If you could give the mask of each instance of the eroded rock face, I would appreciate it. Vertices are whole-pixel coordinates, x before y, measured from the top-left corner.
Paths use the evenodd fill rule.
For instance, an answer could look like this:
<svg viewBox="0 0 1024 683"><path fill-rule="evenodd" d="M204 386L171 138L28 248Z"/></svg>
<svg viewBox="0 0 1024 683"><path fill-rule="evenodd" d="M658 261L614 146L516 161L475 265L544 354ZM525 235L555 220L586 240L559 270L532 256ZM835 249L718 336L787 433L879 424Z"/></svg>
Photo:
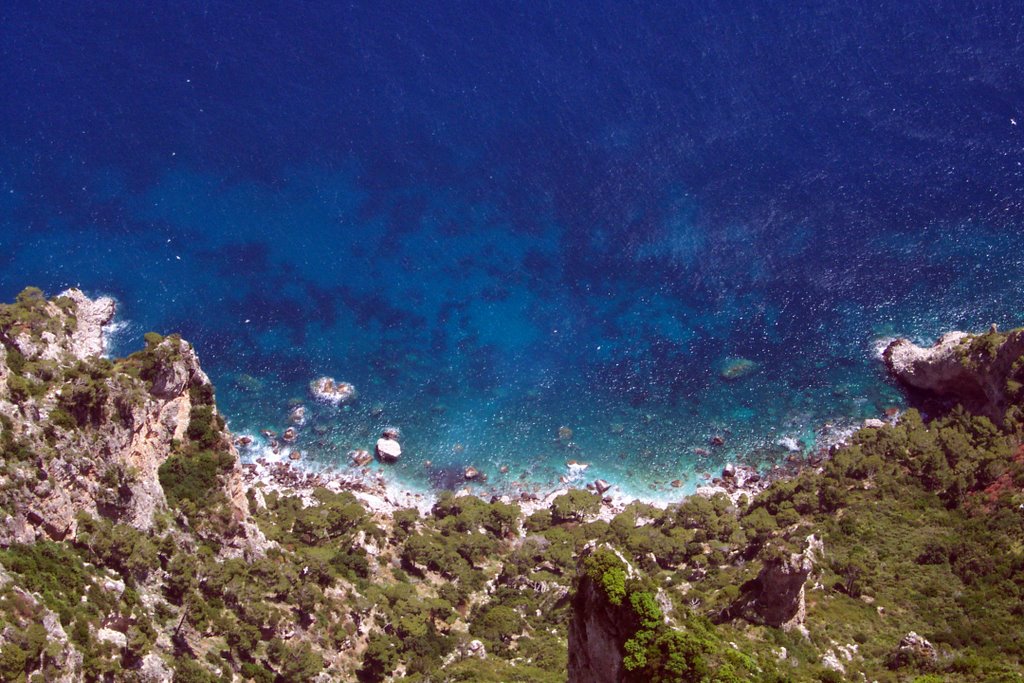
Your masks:
<svg viewBox="0 0 1024 683"><path fill-rule="evenodd" d="M751 622L765 624L788 631L802 628L806 618L805 583L823 553L823 544L815 535L807 537L805 549L799 553L794 553L766 561L758 577L743 587L744 594L731 611Z"/></svg>
<svg viewBox="0 0 1024 683"><path fill-rule="evenodd" d="M1006 386L1014 363L1024 352L1024 332L1016 331L1003 335L993 331L983 335L972 335L962 332L950 332L944 335L931 347L920 347L905 339L896 339L883 351L883 359L891 373L902 383L913 389L960 402L970 409L1000 421L1007 405Z"/></svg>

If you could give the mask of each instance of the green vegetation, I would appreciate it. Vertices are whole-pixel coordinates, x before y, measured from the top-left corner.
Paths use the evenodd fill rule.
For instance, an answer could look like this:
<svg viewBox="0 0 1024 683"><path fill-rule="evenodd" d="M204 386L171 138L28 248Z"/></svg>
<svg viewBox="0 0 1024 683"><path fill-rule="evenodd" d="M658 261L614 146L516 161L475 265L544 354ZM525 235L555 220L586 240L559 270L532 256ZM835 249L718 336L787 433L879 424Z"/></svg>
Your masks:
<svg viewBox="0 0 1024 683"><path fill-rule="evenodd" d="M351 492L249 490L249 521L225 493L237 465L210 385L191 380L185 388L167 369L189 350L180 337L146 334L144 349L121 361L44 361L21 352L13 339L67 333L74 305L69 299L46 302L39 290L26 290L13 305L0 307L0 338L9 371L7 390L17 405L42 404L38 426L16 410L0 413L0 513L32 509L54 486L83 481L95 498L98 515L81 514L64 542L13 543L0 551L0 681L57 679L65 652L81 653L85 681L133 680L143 658L157 652L178 681L249 680L261 683L312 680L323 672L331 679L415 683L434 681L565 681L568 664L568 635L581 595L598 596L597 612L614 624L627 681L802 681L871 680L882 683L1022 680L1024 649L1019 633L1024 613L1024 449L1024 359L1007 359L1006 345L1018 332L974 336L962 347L966 362L1004 367L1008 407L1002 421L957 408L928 422L911 409L895 425L861 431L821 466L777 482L754 498L693 497L662 509L638 502L600 520L601 496L572 490L525 518L517 505L443 493L428 514L402 509L389 517L372 515ZM187 391L192 405L187 427L158 472L169 508L158 508L150 526L125 523L141 472L100 452L108 424L130 425L137 402ZM764 567L803 549L811 533L824 540L824 551L805 587L807 636L742 620ZM929 640L935 651L897 647L910 630ZM257 524L270 544L257 551L246 542L250 522ZM831 649L846 672L824 669L821 657ZM58 643L42 626L57 621L70 644Z"/></svg>

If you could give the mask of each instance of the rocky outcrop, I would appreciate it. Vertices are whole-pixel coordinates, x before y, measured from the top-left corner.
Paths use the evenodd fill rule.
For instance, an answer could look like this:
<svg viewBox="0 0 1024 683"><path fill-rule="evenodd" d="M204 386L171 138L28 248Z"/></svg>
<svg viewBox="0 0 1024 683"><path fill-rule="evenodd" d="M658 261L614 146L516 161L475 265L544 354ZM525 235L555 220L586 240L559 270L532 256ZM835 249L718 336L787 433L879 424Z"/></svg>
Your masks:
<svg viewBox="0 0 1024 683"><path fill-rule="evenodd" d="M905 665L913 663L922 664L934 663L938 659L938 654L933 644L925 638L911 630L902 638L893 654L893 658L898 665Z"/></svg>
<svg viewBox="0 0 1024 683"><path fill-rule="evenodd" d="M1020 369L1014 369L1014 364L1024 353L1024 331L1016 330L1002 335L994 329L984 335L972 335L961 332L950 332L944 335L931 347L920 347L905 339L898 339L890 343L883 353L883 359L890 372L901 382L912 389L928 394L962 403L970 410L984 414L1000 422L1010 399L1008 383Z"/></svg>
<svg viewBox="0 0 1024 683"><path fill-rule="evenodd" d="M175 337L147 339L147 350L113 363L97 356L104 351L103 329L115 311L112 299L91 300L75 289L49 301L37 297L6 308L6 319L18 321L2 328L3 373L7 393L0 396L0 410L19 457L7 463L0 481L5 494L7 515L0 527L0 545L46 538L57 540L75 537L79 513L107 517L145 531L152 527L154 512L167 507L158 469L171 455L176 443L184 443L196 403L208 404L214 415L213 388L191 345ZM236 452L224 435L235 463L224 482L235 520L241 524L249 516L244 484ZM21 356L16 371L8 362L13 349ZM9 386L20 388L16 397Z"/></svg>
<svg viewBox="0 0 1024 683"><path fill-rule="evenodd" d="M743 586L743 596L730 608L731 616L739 616L754 623L765 624L788 631L795 629L802 630L806 618L805 583L823 552L823 544L815 535L807 537L804 550L798 553L780 554L766 560L758 576Z"/></svg>
<svg viewBox="0 0 1024 683"><path fill-rule="evenodd" d="M624 652L623 645L636 629L635 618L628 606L611 604L602 589L586 574L582 574L572 603L573 611L569 627L568 666L568 683L616 683L623 680L625 672L623 664ZM634 578L635 571L629 562L620 554L606 545L606 549L612 550L626 568L628 578ZM580 563L584 561L595 548L591 546L581 554Z"/></svg>
<svg viewBox="0 0 1024 683"><path fill-rule="evenodd" d="M68 339L68 349L76 357L81 359L104 355L107 350L104 328L111 323L116 312L116 302L108 297L90 299L78 289L70 289L59 295L74 303L74 316L77 322L75 333Z"/></svg>

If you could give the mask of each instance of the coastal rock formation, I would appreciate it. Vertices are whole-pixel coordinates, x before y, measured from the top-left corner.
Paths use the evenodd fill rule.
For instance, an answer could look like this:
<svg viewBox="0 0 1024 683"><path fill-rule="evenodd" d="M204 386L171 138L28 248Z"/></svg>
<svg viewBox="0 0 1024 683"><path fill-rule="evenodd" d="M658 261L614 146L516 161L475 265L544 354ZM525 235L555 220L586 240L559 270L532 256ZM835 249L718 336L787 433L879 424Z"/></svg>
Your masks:
<svg viewBox="0 0 1024 683"><path fill-rule="evenodd" d="M890 343L882 354L888 370L901 382L912 389L962 403L970 410L982 413L999 422L1010 400L1015 397L1020 387L1018 374L1022 371L1014 365L1024 352L1024 331L1018 329L1003 335L994 329L982 335L973 335L962 332L950 332L944 335L931 347L920 347L905 339L898 339Z"/></svg>
<svg viewBox="0 0 1024 683"><path fill-rule="evenodd" d="M805 583L823 552L823 544L815 535L806 538L804 550L800 553L782 554L766 560L758 576L743 587L743 594L729 611L754 623L765 624L788 631L802 628L806 618Z"/></svg>

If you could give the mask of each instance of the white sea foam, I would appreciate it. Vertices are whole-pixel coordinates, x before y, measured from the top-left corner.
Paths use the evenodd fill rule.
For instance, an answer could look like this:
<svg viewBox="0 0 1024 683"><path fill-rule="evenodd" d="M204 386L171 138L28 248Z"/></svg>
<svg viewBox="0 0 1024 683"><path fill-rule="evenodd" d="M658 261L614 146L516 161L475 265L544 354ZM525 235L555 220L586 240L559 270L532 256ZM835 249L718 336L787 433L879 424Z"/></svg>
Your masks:
<svg viewBox="0 0 1024 683"><path fill-rule="evenodd" d="M792 436L785 436L776 441L777 445L781 446L792 452L799 452L801 449L798 439Z"/></svg>
<svg viewBox="0 0 1024 683"><path fill-rule="evenodd" d="M885 350L891 343L897 339L896 337L887 336L875 339L872 343L872 355L875 359L880 361L883 360L883 355Z"/></svg>

